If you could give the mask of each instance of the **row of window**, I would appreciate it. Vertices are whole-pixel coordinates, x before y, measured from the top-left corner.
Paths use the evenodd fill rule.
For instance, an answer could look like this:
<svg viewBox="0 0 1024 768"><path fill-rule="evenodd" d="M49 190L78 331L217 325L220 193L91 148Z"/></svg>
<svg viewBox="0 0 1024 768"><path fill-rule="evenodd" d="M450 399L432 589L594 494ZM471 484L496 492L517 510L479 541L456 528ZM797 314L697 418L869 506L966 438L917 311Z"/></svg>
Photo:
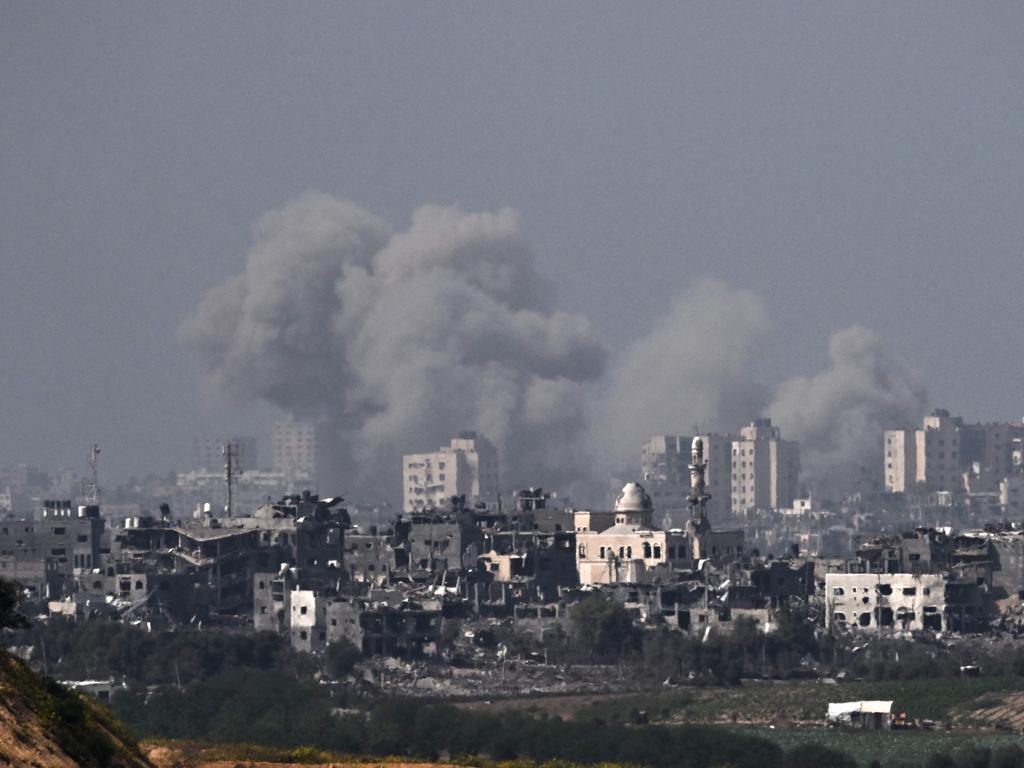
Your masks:
<svg viewBox="0 0 1024 768"><path fill-rule="evenodd" d="M892 594L893 590L891 584L880 584L877 588L878 594L887 596ZM903 587L901 593L905 596L916 596L917 592L917 587ZM845 594L844 587L834 587L833 592L833 596L841 596ZM922 587L922 593L925 597L930 595L930 587ZM870 588L866 587L862 590L869 593ZM850 592L856 592L857 588L853 587Z"/></svg>
<svg viewBox="0 0 1024 768"><path fill-rule="evenodd" d="M644 542L642 550L644 559L656 559L660 560L662 556L662 548L660 544L653 545L649 542ZM633 559L633 549L631 545L618 547L618 557L624 559ZM602 560L614 555L615 551L613 547L600 546L599 556ZM586 558L586 546L582 543L579 547L579 556L582 560ZM670 546L668 549L668 555L669 559L675 559L676 553L676 548Z"/></svg>

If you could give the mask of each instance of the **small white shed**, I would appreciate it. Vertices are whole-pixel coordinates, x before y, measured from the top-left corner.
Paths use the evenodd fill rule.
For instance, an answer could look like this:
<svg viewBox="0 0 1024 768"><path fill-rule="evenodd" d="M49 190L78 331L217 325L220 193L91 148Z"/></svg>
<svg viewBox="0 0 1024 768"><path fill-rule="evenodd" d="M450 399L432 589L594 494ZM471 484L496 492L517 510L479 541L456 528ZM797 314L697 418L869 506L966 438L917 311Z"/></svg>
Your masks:
<svg viewBox="0 0 1024 768"><path fill-rule="evenodd" d="M828 707L827 720L829 724L834 725L860 729L875 730L889 729L891 726L893 701L853 701L850 702L829 703Z"/></svg>

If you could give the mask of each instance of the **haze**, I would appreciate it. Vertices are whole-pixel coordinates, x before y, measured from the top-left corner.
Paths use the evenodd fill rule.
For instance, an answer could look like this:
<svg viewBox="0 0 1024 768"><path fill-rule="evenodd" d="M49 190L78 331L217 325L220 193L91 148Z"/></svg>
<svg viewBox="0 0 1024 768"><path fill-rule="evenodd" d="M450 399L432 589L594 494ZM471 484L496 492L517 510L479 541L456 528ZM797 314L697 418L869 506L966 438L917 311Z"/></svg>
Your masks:
<svg viewBox="0 0 1024 768"><path fill-rule="evenodd" d="M536 296L515 295L461 271L444 240L437 263L480 291L459 300L492 302L526 324L503 340L515 351L532 338L530 380L508 395L513 406L545 391L543 420L568 442L597 442L611 430L634 456L644 433L688 429L694 420L729 422L767 409L831 466L858 458L830 453L831 435L849 421L910 420L931 404L980 420L1020 418L1024 204L1024 8L1015 3L483 4L6 4L0 10L0 461L82 465L87 445L100 441L111 479L183 466L194 431L260 432L279 410L306 407L257 384L220 387L229 372L197 353L196 345L230 343L238 314L214 319L200 310L209 291L259 262L261 216L314 205L379 226L379 238L330 267L361 263L380 284L418 250L378 251L395 231L408 243L434 225L412 217L493 215L503 222L479 235L486 263L513 264L521 286L541 285ZM426 423L420 412L396 421L376 443L364 433L374 412L407 413L404 391L351 416L366 457L393 453L402 434L424 443L449 426ZM394 359L384 353L323 375L358 373L364 386L386 379ZM825 423L805 423L804 403L846 404ZM280 267L318 250L317 243L284 246L271 260ZM571 373L550 371L558 355L572 353ZM381 308L384 326L398 294L383 292ZM623 456L606 454L602 466L618 466ZM509 430L512 445L535 439ZM586 410L565 412L585 396Z"/></svg>

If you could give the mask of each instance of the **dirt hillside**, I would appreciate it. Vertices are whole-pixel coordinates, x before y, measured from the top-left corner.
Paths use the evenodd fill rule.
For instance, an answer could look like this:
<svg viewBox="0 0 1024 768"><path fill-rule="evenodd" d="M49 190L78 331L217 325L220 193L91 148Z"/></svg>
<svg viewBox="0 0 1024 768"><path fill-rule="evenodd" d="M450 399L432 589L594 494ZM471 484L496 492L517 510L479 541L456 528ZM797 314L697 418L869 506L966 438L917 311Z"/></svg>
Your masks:
<svg viewBox="0 0 1024 768"><path fill-rule="evenodd" d="M36 675L19 660L0 650L0 765L48 768L64 768L109 766L113 768L151 768L150 764L121 726L103 707L89 698Z"/></svg>

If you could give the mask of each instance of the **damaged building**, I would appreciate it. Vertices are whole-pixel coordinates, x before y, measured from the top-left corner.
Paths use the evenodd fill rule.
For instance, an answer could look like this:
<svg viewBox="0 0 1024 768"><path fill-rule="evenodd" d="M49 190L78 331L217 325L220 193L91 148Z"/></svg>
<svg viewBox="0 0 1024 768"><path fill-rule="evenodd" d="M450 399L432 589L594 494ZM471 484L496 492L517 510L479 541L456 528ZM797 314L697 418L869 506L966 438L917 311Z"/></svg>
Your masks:
<svg viewBox="0 0 1024 768"><path fill-rule="evenodd" d="M827 574L825 581L826 625L828 630L835 633L850 631L884 633L921 631L946 632L963 632L976 631L984 626L985 619L982 595L977 584L957 582L942 574L908 574L900 573L878 574Z"/></svg>

